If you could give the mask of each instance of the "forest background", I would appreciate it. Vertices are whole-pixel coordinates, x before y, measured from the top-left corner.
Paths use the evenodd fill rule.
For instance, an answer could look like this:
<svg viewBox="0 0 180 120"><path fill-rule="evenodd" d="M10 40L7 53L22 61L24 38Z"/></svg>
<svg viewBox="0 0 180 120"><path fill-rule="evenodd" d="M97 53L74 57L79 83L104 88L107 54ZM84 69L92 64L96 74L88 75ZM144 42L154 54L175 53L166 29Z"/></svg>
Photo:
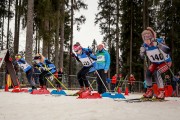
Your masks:
<svg viewBox="0 0 180 120"><path fill-rule="evenodd" d="M13 58L15 54L20 53L24 56L27 61L32 64L32 59L35 54L40 52L52 62L54 63L57 68L63 68L65 73L69 75L76 74L80 66L70 55L72 51L72 45L75 43L73 38L74 30L81 30L81 26L86 22L86 14L77 17L73 14L82 10L88 9L88 4L82 0L0 0L0 46L1 50L5 49L9 49L11 55ZM94 23L95 24L99 25L103 39L102 41L105 45L111 56L111 65L109 73L109 77L111 77L115 74L121 74L124 76L131 73L135 75L136 79L140 81L144 81L144 74L146 70L146 61L139 58L139 49L142 44L141 32L148 26L151 26L157 33L157 37L162 37L160 33L165 33L165 42L171 49L171 55L173 62L172 71L176 74L179 70L179 63L180 59L179 55L180 49L180 40L179 42L180 34L180 0L97 0L98 4L98 11L95 16ZM20 51L19 47L21 43L19 37L20 29L26 29L25 51ZM92 45L90 47L95 53L97 45L97 40L92 38ZM12 18L15 18L14 21L15 26L14 31L9 30L11 27L9 23ZM68 78L68 85L71 86L71 80ZM0 71L5 71L2 67ZM10 8L16 8L13 10Z"/></svg>

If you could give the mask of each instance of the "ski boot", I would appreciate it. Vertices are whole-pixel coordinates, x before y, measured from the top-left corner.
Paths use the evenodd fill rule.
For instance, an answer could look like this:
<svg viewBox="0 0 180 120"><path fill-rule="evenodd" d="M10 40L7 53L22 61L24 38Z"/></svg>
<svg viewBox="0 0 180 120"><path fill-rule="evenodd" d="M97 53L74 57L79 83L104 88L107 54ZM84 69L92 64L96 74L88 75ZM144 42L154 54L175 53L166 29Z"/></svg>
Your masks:
<svg viewBox="0 0 180 120"><path fill-rule="evenodd" d="M85 91L83 86L82 88L81 86L81 89L76 93L74 94L77 95L75 94L79 95L83 92Z"/></svg>
<svg viewBox="0 0 180 120"><path fill-rule="evenodd" d="M147 88L147 90L145 94L143 94L143 97L142 95L141 100L151 100L153 96L153 89L151 88Z"/></svg>
<svg viewBox="0 0 180 120"><path fill-rule="evenodd" d="M161 88L159 89L159 93L156 98L156 99L160 100L164 100L165 98L165 92L163 88Z"/></svg>
<svg viewBox="0 0 180 120"><path fill-rule="evenodd" d="M88 87L86 87L86 88L83 92L89 93L90 94L91 93L91 89Z"/></svg>
<svg viewBox="0 0 180 120"><path fill-rule="evenodd" d="M37 87L33 86L32 87L32 91L35 90L37 90Z"/></svg>

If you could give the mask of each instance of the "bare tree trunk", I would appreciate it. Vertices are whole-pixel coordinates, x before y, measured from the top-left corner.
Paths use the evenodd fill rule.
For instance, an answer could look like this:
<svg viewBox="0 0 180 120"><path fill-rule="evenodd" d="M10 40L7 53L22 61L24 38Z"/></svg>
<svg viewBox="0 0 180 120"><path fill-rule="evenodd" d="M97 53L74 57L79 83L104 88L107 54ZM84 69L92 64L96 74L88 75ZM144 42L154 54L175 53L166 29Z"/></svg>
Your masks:
<svg viewBox="0 0 180 120"><path fill-rule="evenodd" d="M39 33L38 34L38 53L40 53L40 44Z"/></svg>
<svg viewBox="0 0 180 120"><path fill-rule="evenodd" d="M19 38L20 24L20 11L21 13L19 6L21 6L21 0L16 0L16 6L15 19L15 23L14 38L14 53L18 53L19 49Z"/></svg>
<svg viewBox="0 0 180 120"><path fill-rule="evenodd" d="M109 12L108 21L109 21L108 25L109 33L108 32L109 35L108 40L109 38L108 43L109 53L111 53L111 29L110 31L111 27L110 19L111 17L111 12ZM111 69L110 67L108 73L108 78L110 78L111 74L110 75L111 71L110 73ZM111 2L111 1L112 0L109 0L109 6Z"/></svg>
<svg viewBox="0 0 180 120"><path fill-rule="evenodd" d="M37 35L38 37L37 32L37 28L36 26L35 33L36 31L36 35L35 42L36 40L35 47L35 53L38 53L38 40Z"/></svg>
<svg viewBox="0 0 180 120"><path fill-rule="evenodd" d="M119 72L119 0L116 0L117 8L117 17L116 30L117 30L116 35L116 73L118 76Z"/></svg>
<svg viewBox="0 0 180 120"><path fill-rule="evenodd" d="M133 32L133 3L131 1L131 22L130 35L130 71L129 71L131 75L132 71L132 46Z"/></svg>
<svg viewBox="0 0 180 120"><path fill-rule="evenodd" d="M8 47L9 43L9 29L10 17L10 8L11 0L9 0L8 9L8 19L7 32L7 40L6 49L10 48Z"/></svg>
<svg viewBox="0 0 180 120"><path fill-rule="evenodd" d="M18 8L19 10L18 5L19 0L16 0L15 11L15 23L14 36L14 53L18 53L19 42L17 38L18 22L18 16L19 12Z"/></svg>
<svg viewBox="0 0 180 120"><path fill-rule="evenodd" d="M31 64L32 62L32 51L33 37L33 19L34 5L34 0L28 0L28 4L27 19L27 25L26 40L26 50L25 48L26 52L25 57L27 62Z"/></svg>
<svg viewBox="0 0 180 120"><path fill-rule="evenodd" d="M70 74L71 76L72 72L72 59L71 55L72 51L73 37L73 15L74 17L73 5L73 3L74 5L73 0L71 0L71 33L70 44L70 48L69 61L69 76ZM70 79L70 75L69 77L68 82L68 86L70 89L71 85L71 77Z"/></svg>
<svg viewBox="0 0 180 120"><path fill-rule="evenodd" d="M43 43L42 54L46 57L48 57L48 45L49 41L47 35L43 37ZM49 21L47 20L45 20L45 24L44 22L45 26L46 35L47 33L48 35L49 27Z"/></svg>
<svg viewBox="0 0 180 120"><path fill-rule="evenodd" d="M65 18L64 14L65 10L64 12L65 8L65 1L63 0L61 6L61 22L60 20L61 24L61 34L60 39L61 37L60 42L60 56L59 54L60 58L60 62L59 65L60 63L60 68L63 68L64 64L63 66L64 55L63 57L64 53L64 48L63 50L64 46L64 16Z"/></svg>
<svg viewBox="0 0 180 120"><path fill-rule="evenodd" d="M58 66L59 56L59 35L60 21L60 0L58 0L57 10L57 14L56 18L57 16L56 21L56 30L55 43L55 66L58 67L60 66Z"/></svg>
<svg viewBox="0 0 180 120"><path fill-rule="evenodd" d="M2 32L1 30L2 34L2 41L1 46L1 50L3 50L4 46L3 47L4 42L3 44L4 40L4 13L3 15L2 18L3 16L2 27Z"/></svg>

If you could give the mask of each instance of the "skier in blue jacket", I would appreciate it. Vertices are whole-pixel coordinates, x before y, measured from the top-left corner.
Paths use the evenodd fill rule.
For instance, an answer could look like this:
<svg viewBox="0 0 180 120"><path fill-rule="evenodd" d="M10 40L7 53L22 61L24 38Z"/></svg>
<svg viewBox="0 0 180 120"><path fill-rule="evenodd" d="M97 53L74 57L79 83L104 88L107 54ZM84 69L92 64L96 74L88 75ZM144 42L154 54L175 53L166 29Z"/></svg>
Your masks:
<svg viewBox="0 0 180 120"><path fill-rule="evenodd" d="M52 63L46 58L42 55L38 53L34 58L34 60L36 64L35 66L39 69L41 73L40 73L39 77L39 81L40 83L41 89L47 89L46 85L47 79L46 81L46 77L48 77L55 73L56 72L56 68L54 64Z"/></svg>
<svg viewBox="0 0 180 120"><path fill-rule="evenodd" d="M104 44L99 44L97 48L98 50L96 54L97 58L97 62L96 69L99 75L97 76L98 92L100 94L104 94L102 93L106 92L107 85L106 81L107 77L107 73L109 69L110 65L110 55L104 48Z"/></svg>
<svg viewBox="0 0 180 120"><path fill-rule="evenodd" d="M79 42L77 42L77 43L73 45L73 49L76 54L72 53L72 57L74 57L77 61L81 62L83 66L81 70L77 73L77 78L79 82L79 84L81 88L77 93L77 94L81 94L83 92L90 91L88 80L87 81L86 75L90 72L92 72L94 67L95 67L96 61L96 56L93 54L91 49L87 48L82 48ZM85 90L84 88L85 85Z"/></svg>
<svg viewBox="0 0 180 120"><path fill-rule="evenodd" d="M27 63L25 59L19 54L16 54L15 56L15 60L17 61L15 61L26 74L26 76L30 85L32 86L32 90L36 89L36 85L34 81L32 76L33 74L33 70L31 65Z"/></svg>

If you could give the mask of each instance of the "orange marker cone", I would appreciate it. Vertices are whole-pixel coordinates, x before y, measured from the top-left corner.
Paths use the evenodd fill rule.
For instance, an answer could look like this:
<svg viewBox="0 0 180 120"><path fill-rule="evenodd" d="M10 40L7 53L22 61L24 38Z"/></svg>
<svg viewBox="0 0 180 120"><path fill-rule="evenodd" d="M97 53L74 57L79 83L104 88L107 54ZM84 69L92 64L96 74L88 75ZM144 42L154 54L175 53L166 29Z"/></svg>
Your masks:
<svg viewBox="0 0 180 120"><path fill-rule="evenodd" d="M128 95L128 88L126 87L125 91L125 95Z"/></svg>
<svg viewBox="0 0 180 120"><path fill-rule="evenodd" d="M121 90L119 86L117 91L119 95L120 93L121 95Z"/></svg>
<svg viewBox="0 0 180 120"><path fill-rule="evenodd" d="M5 88L5 92L8 92L9 91L8 86L6 83Z"/></svg>

